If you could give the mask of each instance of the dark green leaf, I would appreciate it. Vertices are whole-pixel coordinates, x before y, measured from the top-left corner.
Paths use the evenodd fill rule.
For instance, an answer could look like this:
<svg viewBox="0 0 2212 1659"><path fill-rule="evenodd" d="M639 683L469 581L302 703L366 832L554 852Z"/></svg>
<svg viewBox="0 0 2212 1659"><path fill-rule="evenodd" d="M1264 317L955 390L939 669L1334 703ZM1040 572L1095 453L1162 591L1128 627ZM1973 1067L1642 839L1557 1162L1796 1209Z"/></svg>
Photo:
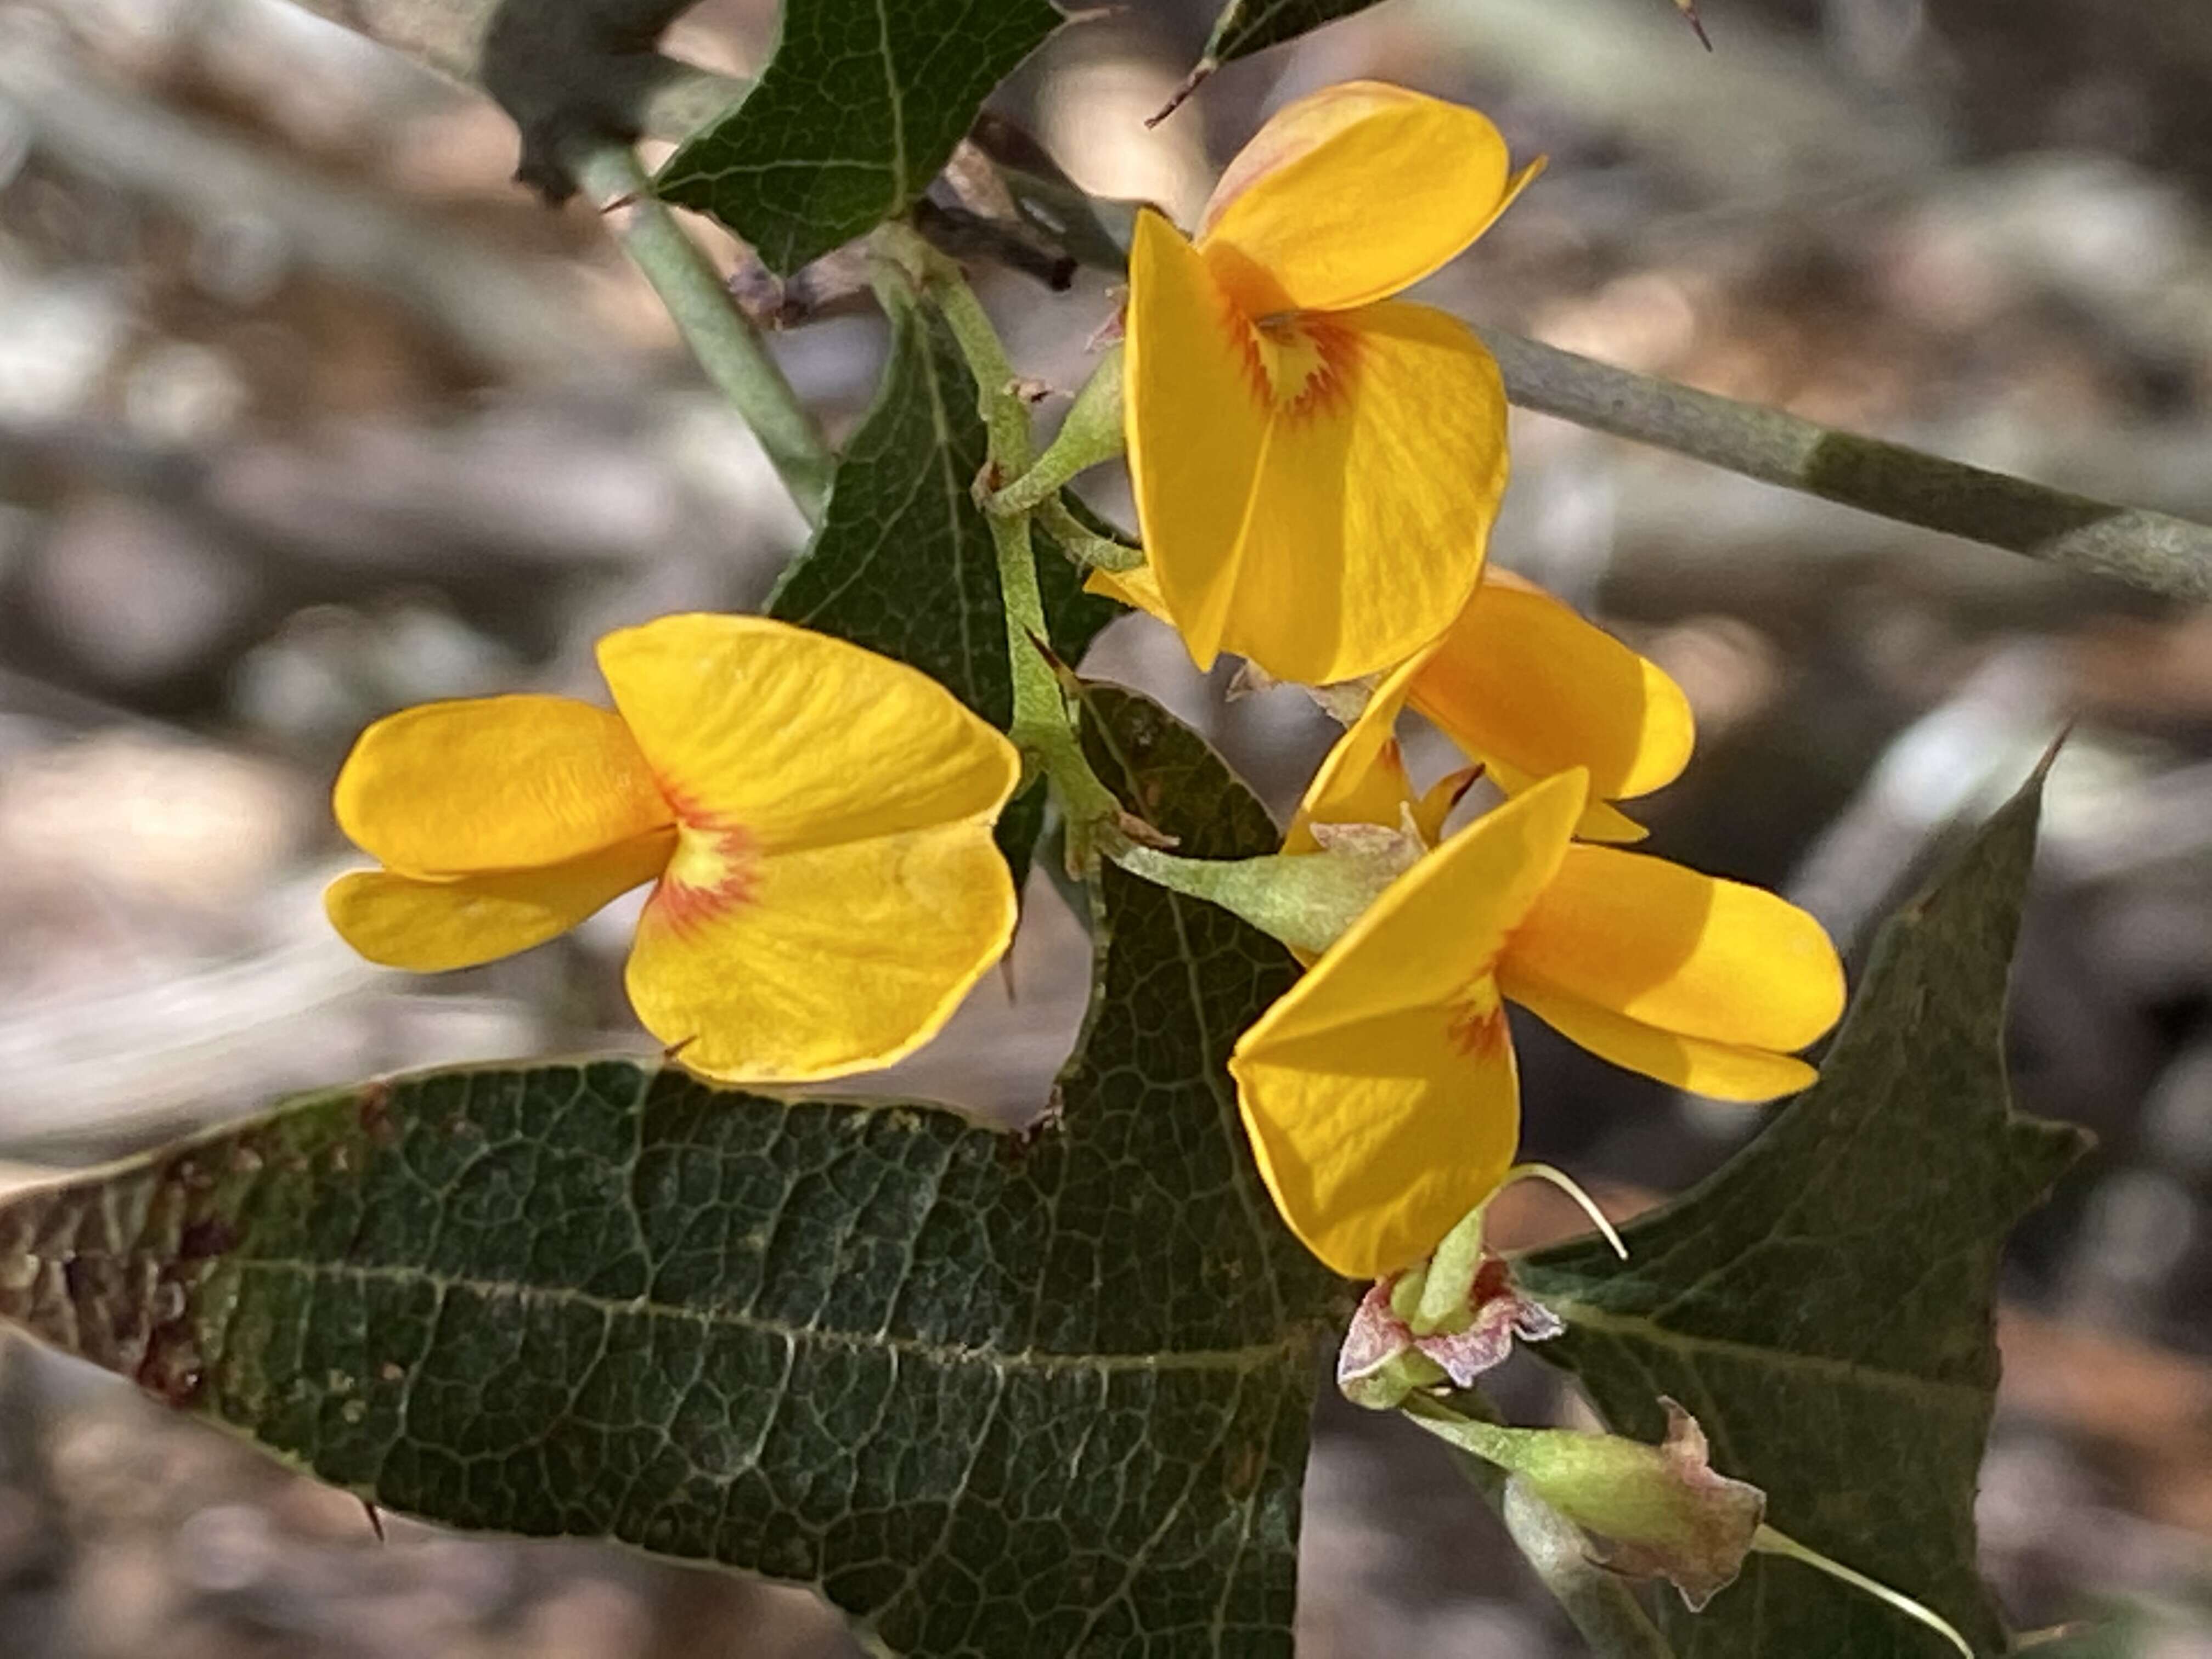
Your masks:
<svg viewBox="0 0 2212 1659"><path fill-rule="evenodd" d="M808 547L787 569L769 603L770 615L840 636L910 664L939 680L979 714L1004 728L1012 714L1008 641L992 538L971 489L984 463L987 441L973 380L949 331L933 313L913 305L894 305L890 360L875 404L848 446L835 477L823 525ZM1054 648L1066 662L1076 663L1098 629L1121 611L1111 601L1081 592L1079 574L1047 543L1037 565Z"/></svg>
<svg viewBox="0 0 2212 1659"><path fill-rule="evenodd" d="M2002 1625L1977 1571L1972 1505L2000 1364L1992 1331L1995 1279L2003 1237L2085 1149L2085 1133L2012 1111L2001 1049L2006 980L2034 844L2040 778L1984 827L1949 874L1889 923L1817 1086L1791 1103L1715 1177L1627 1231L1632 1261L1621 1265L1601 1245L1576 1244L1524 1261L1523 1286L1569 1321L1569 1334L1538 1352L1574 1371L1615 1428L1650 1440L1659 1437L1662 1393L1689 1408L1711 1437L1713 1467L1767 1490L1769 1523L1802 1542L1924 1601L1953 1622L1984 1655L2003 1650ZM1695 1617L1666 1599L1674 1642L1683 1659L1902 1659L1949 1651L1930 1632L1800 1565L1754 1557L1743 1577Z"/></svg>
<svg viewBox="0 0 2212 1659"><path fill-rule="evenodd" d="M1218 13L1204 54L1208 62L1224 63L1285 42L1377 3L1377 0L1228 0Z"/></svg>
<svg viewBox="0 0 2212 1659"><path fill-rule="evenodd" d="M1248 1154L1224 1065L1230 1042L1294 976L1282 949L1221 911L1107 872L1097 1000L1085 1047L1061 1078L1059 1115L1024 1137L975 1128L938 1108L748 1096L626 1061L438 1072L310 1097L267 1118L0 1206L0 1314L384 1505L468 1528L622 1539L650 1550L817 1584L896 1651L921 1655L1288 1655L1301 1477L1316 1346L1343 1292L1279 1227ZM1191 733L1131 694L1100 692L1129 794L1196 852L1235 855L1272 848L1277 834L1259 805Z"/></svg>
<svg viewBox="0 0 2212 1659"><path fill-rule="evenodd" d="M1043 0L788 0L780 41L757 87L729 112L694 135L665 165L655 187L669 201L710 213L744 239L770 269L784 276L909 207L943 167L988 94L1062 21Z"/></svg>

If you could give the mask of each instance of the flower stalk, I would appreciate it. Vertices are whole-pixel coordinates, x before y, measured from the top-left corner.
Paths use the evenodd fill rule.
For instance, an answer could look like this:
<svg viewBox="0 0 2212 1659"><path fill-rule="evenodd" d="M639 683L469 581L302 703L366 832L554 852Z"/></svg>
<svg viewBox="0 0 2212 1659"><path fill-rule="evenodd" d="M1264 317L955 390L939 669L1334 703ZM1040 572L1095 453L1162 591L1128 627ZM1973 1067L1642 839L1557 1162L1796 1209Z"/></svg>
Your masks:
<svg viewBox="0 0 2212 1659"><path fill-rule="evenodd" d="M1014 704L1009 737L1023 757L1026 775L1043 774L1061 801L1071 865L1086 870L1127 843L1120 802L1097 776L1083 752L1071 708L1048 652L1049 632L1036 574L1030 518L988 515L1000 583ZM1003 343L959 267L908 228L892 223L883 228L881 246L894 264L937 305L975 380L988 441L985 480L1018 476L1028 469L1033 453L1027 407Z"/></svg>
<svg viewBox="0 0 2212 1659"><path fill-rule="evenodd" d="M1118 343L1105 353L1076 398L1052 443L1031 466L983 499L984 510L996 517L1013 517L1043 507L1074 477L1123 453L1126 445L1122 403L1123 351Z"/></svg>
<svg viewBox="0 0 2212 1659"><path fill-rule="evenodd" d="M1083 566L1111 573L1127 573L1145 564L1143 550L1096 533L1082 524L1057 495L1048 495L1036 508L1033 520L1042 525L1051 538Z"/></svg>

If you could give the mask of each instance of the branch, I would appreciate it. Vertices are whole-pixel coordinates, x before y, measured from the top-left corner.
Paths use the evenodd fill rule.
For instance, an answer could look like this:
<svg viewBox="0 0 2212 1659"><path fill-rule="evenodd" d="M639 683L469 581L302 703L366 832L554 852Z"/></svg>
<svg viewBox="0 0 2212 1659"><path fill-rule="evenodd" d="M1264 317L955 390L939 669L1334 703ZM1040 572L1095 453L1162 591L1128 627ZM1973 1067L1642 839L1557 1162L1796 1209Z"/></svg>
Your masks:
<svg viewBox="0 0 2212 1659"><path fill-rule="evenodd" d="M652 284L707 374L744 419L810 524L819 524L836 459L811 416L732 297L714 266L657 198L628 144L608 141L577 146L567 159L590 199L607 213L612 232Z"/></svg>
<svg viewBox="0 0 2212 1659"><path fill-rule="evenodd" d="M1615 368L1500 330L1479 330L1501 365L1510 399L1516 404L1892 520L1958 536L2182 599L2212 599L2212 526L2157 513L2100 501L1879 440L1826 428L1796 416Z"/></svg>

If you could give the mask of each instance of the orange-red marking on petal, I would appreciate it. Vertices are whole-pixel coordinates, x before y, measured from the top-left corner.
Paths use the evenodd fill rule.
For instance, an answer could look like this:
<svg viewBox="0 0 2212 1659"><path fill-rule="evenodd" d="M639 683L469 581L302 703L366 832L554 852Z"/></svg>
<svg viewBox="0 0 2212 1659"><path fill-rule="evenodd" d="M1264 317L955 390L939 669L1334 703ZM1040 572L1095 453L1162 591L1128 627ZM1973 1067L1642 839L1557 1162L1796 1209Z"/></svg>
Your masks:
<svg viewBox="0 0 2212 1659"><path fill-rule="evenodd" d="M1503 1054L1510 1040L1505 1011L1494 979L1487 972L1469 985L1453 1007L1449 1036L1458 1052L1470 1060L1487 1060Z"/></svg>
<svg viewBox="0 0 2212 1659"><path fill-rule="evenodd" d="M689 934L712 920L755 899L758 883L759 851L755 837L742 824L702 811L664 783L662 787L678 820L678 844L647 906L656 917L678 937Z"/></svg>

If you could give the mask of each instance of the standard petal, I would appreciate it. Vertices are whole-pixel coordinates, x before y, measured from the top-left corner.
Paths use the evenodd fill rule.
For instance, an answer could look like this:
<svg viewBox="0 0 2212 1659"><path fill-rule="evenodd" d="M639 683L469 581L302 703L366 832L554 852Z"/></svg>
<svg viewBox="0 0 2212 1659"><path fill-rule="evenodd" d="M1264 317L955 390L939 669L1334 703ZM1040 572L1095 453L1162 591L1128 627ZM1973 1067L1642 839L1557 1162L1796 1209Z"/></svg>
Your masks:
<svg viewBox="0 0 2212 1659"><path fill-rule="evenodd" d="M1415 658L1389 676L1375 689L1363 711L1328 752L1305 792L1285 836L1282 850L1294 854L1318 849L1310 825L1363 823L1397 829L1406 809L1417 804L1394 730L1419 659Z"/></svg>
<svg viewBox="0 0 2212 1659"><path fill-rule="evenodd" d="M1430 307L1393 302L1296 325L1304 334L1270 358L1281 401L1272 418L1238 556L1225 564L1234 590L1218 634L1219 648L1246 656L1275 678L1319 685L1393 667L1443 634L1468 604L1481 572L1489 530L1507 483L1506 403L1497 364L1465 325ZM1146 526L1147 546L1173 616L1189 639L1187 609L1176 594L1170 555Z"/></svg>
<svg viewBox="0 0 2212 1659"><path fill-rule="evenodd" d="M1577 765L1590 772L1592 797L1602 801L1633 798L1671 782L1686 765L1694 742L1694 721L1686 696L1663 671L1551 595L1516 576L1491 568L1413 685L1411 702L1473 758L1504 763L1522 774L1540 777Z"/></svg>
<svg viewBox="0 0 2212 1659"><path fill-rule="evenodd" d="M1253 329L1208 274L1196 252L1159 214L1139 211L1130 254L1130 291L1126 324L1124 415L1127 456L1153 584L1197 665L1209 669L1217 655L1243 550L1245 520L1254 498L1272 407Z"/></svg>
<svg viewBox="0 0 2212 1659"><path fill-rule="evenodd" d="M1254 317L1294 310L1344 310L1395 295L1439 268L1486 231L1534 169L1510 178L1507 144L1494 125L1479 112L1382 82L1354 82L1334 86L1290 104L1268 120L1225 171L1205 213L1198 241L1210 264Z"/></svg>
<svg viewBox="0 0 2212 1659"><path fill-rule="evenodd" d="M761 857L722 902L696 902L676 881L682 854L644 910L626 978L641 1022L697 1073L728 1080L765 1083L824 1079L890 1064L931 1038L1010 940L1017 908L1010 875L985 823L975 821Z"/></svg>
<svg viewBox="0 0 2212 1659"><path fill-rule="evenodd" d="M1817 920L1771 891L1708 876L1650 856L1602 847L1576 846L1511 938L1504 973L1516 984L1547 989L1677 1035L1779 1053L1795 1052L1832 1028L1844 1008L1845 982L1836 951Z"/></svg>
<svg viewBox="0 0 2212 1659"><path fill-rule="evenodd" d="M352 872L337 878L325 892L325 911L337 932L360 955L382 965L426 974L477 965L543 944L580 923L615 897L659 875L675 841L674 831L662 829L557 865L438 880L418 879L380 870Z"/></svg>
<svg viewBox="0 0 2212 1659"><path fill-rule="evenodd" d="M717 833L742 836L761 854L829 846L950 824L989 825L1019 778L1019 757L1005 738L925 674L890 659L823 635L756 616L676 615L605 636L598 657L617 706L681 820Z"/></svg>
<svg viewBox="0 0 2212 1659"><path fill-rule="evenodd" d="M1495 1189L1513 1161L1518 1138L1518 1087L1510 1040L1463 1050L1434 1008L1364 1020L1322 1039L1282 1039L1255 1026L1231 1058L1240 1109L1265 1182L1291 1230L1328 1267L1349 1277L1370 1279L1405 1267L1431 1251L1451 1227Z"/></svg>
<svg viewBox="0 0 2212 1659"><path fill-rule="evenodd" d="M673 815L623 721L612 712L565 697L520 695L432 703L400 711L367 727L341 769L332 794L337 821L350 840L392 871L430 877L526 868L575 859L668 824Z"/></svg>
<svg viewBox="0 0 2212 1659"><path fill-rule="evenodd" d="M1508 1000L1521 1004L1571 1042L1613 1063L1696 1094L1733 1102L1759 1103L1800 1091L1816 1079L1815 1068L1795 1056L1686 1036L1662 1030L1521 978L1508 965L1501 974L1501 988Z"/></svg>

